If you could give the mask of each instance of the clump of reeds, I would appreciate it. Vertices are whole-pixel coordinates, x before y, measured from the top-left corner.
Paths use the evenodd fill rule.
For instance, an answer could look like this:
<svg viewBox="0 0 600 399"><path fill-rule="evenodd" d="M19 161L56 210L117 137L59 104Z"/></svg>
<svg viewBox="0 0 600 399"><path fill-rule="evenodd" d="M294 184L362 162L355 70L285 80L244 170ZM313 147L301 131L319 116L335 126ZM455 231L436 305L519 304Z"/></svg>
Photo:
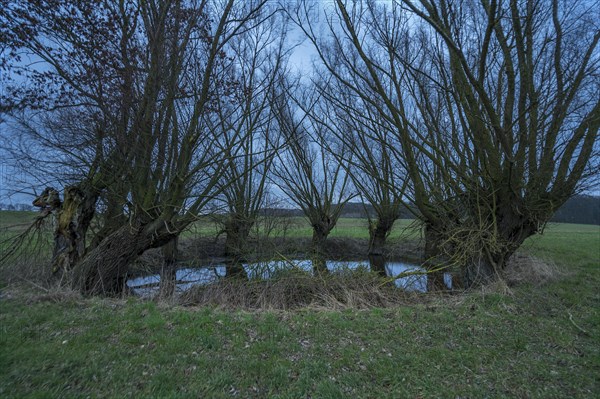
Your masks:
<svg viewBox="0 0 600 399"><path fill-rule="evenodd" d="M563 274L554 262L540 259L527 254L515 253L510 259L504 272L504 278L507 284L511 286L527 283L532 284L536 286L540 286L549 282L559 279Z"/></svg>
<svg viewBox="0 0 600 399"><path fill-rule="evenodd" d="M180 303L185 305L216 306L226 308L259 309L272 309L287 310L308 307L321 307L333 309L348 308L358 308L387 307L405 303L416 294L406 292L396 287L387 280L374 273L363 270L344 270L315 276L305 271L297 269L279 270L268 279L245 280L239 279L224 279L212 284L194 287L180 296Z"/></svg>

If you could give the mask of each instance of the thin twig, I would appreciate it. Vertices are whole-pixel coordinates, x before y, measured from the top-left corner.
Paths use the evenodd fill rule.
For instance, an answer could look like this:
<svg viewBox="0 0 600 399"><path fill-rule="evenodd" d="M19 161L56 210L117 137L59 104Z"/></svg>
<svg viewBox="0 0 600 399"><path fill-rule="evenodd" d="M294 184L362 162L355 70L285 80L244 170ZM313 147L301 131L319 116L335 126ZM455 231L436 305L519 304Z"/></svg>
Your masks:
<svg viewBox="0 0 600 399"><path fill-rule="evenodd" d="M18 275L16 277L24 282L33 286L47 293L51 292L50 291L50 289L44 287L38 284L31 280Z"/></svg>
<svg viewBox="0 0 600 399"><path fill-rule="evenodd" d="M570 312L566 312L568 313L570 322L582 333L588 336L590 335L590 333L576 324L571 313Z"/></svg>

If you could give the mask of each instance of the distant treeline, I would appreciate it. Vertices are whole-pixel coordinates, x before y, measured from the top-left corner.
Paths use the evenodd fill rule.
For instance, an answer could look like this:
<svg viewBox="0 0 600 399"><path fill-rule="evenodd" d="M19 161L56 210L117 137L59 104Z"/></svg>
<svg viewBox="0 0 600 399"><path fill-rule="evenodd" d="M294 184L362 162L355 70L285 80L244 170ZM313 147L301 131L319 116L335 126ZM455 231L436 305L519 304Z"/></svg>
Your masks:
<svg viewBox="0 0 600 399"><path fill-rule="evenodd" d="M582 195L578 195L567 201L555 214L551 221L559 223L591 224L600 225L600 197L596 196ZM373 218L376 214L371 206L360 203L351 202L346 204L342 212L342 217L355 218L365 218L369 213ZM305 214L299 209L269 208L263 210L263 214L278 216L289 216L300 217ZM413 219L414 216L407 207L402 212L400 219Z"/></svg>
<svg viewBox="0 0 600 399"><path fill-rule="evenodd" d="M572 198L565 203L555 214L551 221L563 223L588 224L600 225L600 197L596 196L580 195Z"/></svg>
<svg viewBox="0 0 600 399"><path fill-rule="evenodd" d="M344 205L342 212L341 217L350 218L366 218L368 214L372 217L377 216L373 208L370 204L364 204L355 202L351 202ZM301 209L277 208L267 208L263 210L263 215L298 217L305 216ZM400 219L413 219L414 217L412 213L406 208L404 208L401 213Z"/></svg>
<svg viewBox="0 0 600 399"><path fill-rule="evenodd" d="M589 224L596 225L600 225L600 197L596 196L582 195L578 195L567 201L555 214L551 221L559 223ZM374 218L376 214L371 206L360 203L351 202L346 204L342 212L342 217L355 218L366 218L368 213ZM271 208L263 209L263 215L304 217L303 212L299 209ZM16 204L16 205L0 203L0 210L29 211L34 210L33 206L26 204ZM403 208L400 219L412 219L415 217L408 208Z"/></svg>
<svg viewBox="0 0 600 399"><path fill-rule="evenodd" d="M0 203L0 210L17 211L32 211L36 209L32 206L33 205L22 203L14 204L10 204Z"/></svg>

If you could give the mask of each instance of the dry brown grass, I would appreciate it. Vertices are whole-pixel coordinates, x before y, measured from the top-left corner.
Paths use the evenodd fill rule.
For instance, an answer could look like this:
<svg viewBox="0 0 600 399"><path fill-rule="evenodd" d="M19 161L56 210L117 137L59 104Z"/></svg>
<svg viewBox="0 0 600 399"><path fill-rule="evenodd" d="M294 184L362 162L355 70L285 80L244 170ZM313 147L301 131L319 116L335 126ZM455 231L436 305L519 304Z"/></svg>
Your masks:
<svg viewBox="0 0 600 399"><path fill-rule="evenodd" d="M83 297L79 292L59 283L40 285L32 281L25 281L20 283L16 283L5 287L0 291L0 300L5 299L18 299L24 303L31 304L46 302L58 303L83 301Z"/></svg>
<svg viewBox="0 0 600 399"><path fill-rule="evenodd" d="M343 309L347 308L362 309L377 307L389 307L413 301L417 294L405 292L388 283L380 277L373 273L348 271L315 277L305 272L299 271L287 271L276 278L265 280L247 281L232 279L225 279L214 284L195 287L180 296L180 303L184 305L213 306L224 308L247 309L270 309L287 310L310 307L315 307L331 309Z"/></svg>
<svg viewBox="0 0 600 399"><path fill-rule="evenodd" d="M537 286L541 286L547 283L564 277L564 272L561 271L554 262L546 260L542 260L533 256L521 253L515 253L510 259L504 272L503 278L509 287L528 283Z"/></svg>
<svg viewBox="0 0 600 399"><path fill-rule="evenodd" d="M43 258L30 256L28 257L23 257L19 259L3 265L0 268L1 275L0 280L4 285L17 285L23 283L28 283L34 285L41 285L48 289L48 283L51 279L52 275L49 265L50 262Z"/></svg>

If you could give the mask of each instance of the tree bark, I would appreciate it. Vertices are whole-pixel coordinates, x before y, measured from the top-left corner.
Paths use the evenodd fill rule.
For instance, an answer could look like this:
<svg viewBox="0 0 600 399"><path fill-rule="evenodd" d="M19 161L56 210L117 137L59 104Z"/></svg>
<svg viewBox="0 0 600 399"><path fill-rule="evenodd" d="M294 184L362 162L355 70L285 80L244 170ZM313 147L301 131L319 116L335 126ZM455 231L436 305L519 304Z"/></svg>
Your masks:
<svg viewBox="0 0 600 399"><path fill-rule="evenodd" d="M473 288L491 283L499 279L502 272L505 268L508 260L512 255L523 243L526 239L536 233L538 225L514 208L515 200L510 205L497 210L495 217L498 222L498 239L502 244L497 251L489 251L483 250L482 253L472 259L469 263L465 265L462 278L465 288Z"/></svg>
<svg viewBox="0 0 600 399"><path fill-rule="evenodd" d="M465 288L472 288L485 285L497 280L502 266L499 262L489 259L488 259L483 255L475 258L465 266L462 280L464 284Z"/></svg>
<svg viewBox="0 0 600 399"><path fill-rule="evenodd" d="M242 259L238 257L234 257L226 263L225 267L226 271L225 278L233 278L246 280L248 279L248 275L242 264Z"/></svg>
<svg viewBox="0 0 600 399"><path fill-rule="evenodd" d="M318 228L313 228L312 247L312 261L313 271L314 275L329 273L326 265L326 241L328 233L322 229Z"/></svg>
<svg viewBox="0 0 600 399"><path fill-rule="evenodd" d="M86 235L95 213L95 209L98 196L97 192L91 189L87 189L83 186L69 186L65 188L64 197L59 213L54 235L54 248L51 263L52 273L66 273L73 269L79 260L84 256L86 249Z"/></svg>
<svg viewBox="0 0 600 399"><path fill-rule="evenodd" d="M386 258L384 255L370 254L368 256L371 271L374 272L378 273L380 276L385 277L387 276L386 267Z"/></svg>
<svg viewBox="0 0 600 399"><path fill-rule="evenodd" d="M109 197L106 212L102 215L103 221L102 227L94 236L91 242L88 250L95 249L102 240L122 226L128 222L127 218L123 212L123 202L114 198L110 198Z"/></svg>
<svg viewBox="0 0 600 399"><path fill-rule="evenodd" d="M368 255L380 255L378 256L384 255L385 244L387 239L388 231L378 227L374 231L370 231L370 237Z"/></svg>
<svg viewBox="0 0 600 399"><path fill-rule="evenodd" d="M512 214L503 213L495 216L500 222L498 228L498 235L497 240L502 244L495 250L488 250L483 243L480 252L476 253L457 270L452 273L452 289L468 289L478 287L492 283L500 278L508 260L527 238L534 234L537 229L534 223ZM431 227L425 227L425 247L424 254L425 266L428 272L427 277L427 291L436 291L448 289L444 280L444 265L450 261L440 246L444 243L443 235ZM450 253L452 248L447 248Z"/></svg>
<svg viewBox="0 0 600 399"><path fill-rule="evenodd" d="M244 259L247 243L253 223L250 223L238 217L233 216L226 222L225 231L226 235L225 248L225 256L230 257L230 261L225 266L226 272L225 277L242 278L247 279L248 277L246 270L242 266Z"/></svg>
<svg viewBox="0 0 600 399"><path fill-rule="evenodd" d="M176 276L177 266L176 268L178 253L178 235L162 247L163 259L163 263L160 274L160 290L159 294L161 298L167 298L172 296L175 291L176 283Z"/></svg>
<svg viewBox="0 0 600 399"><path fill-rule="evenodd" d="M174 234L162 227L165 222L157 220L151 223L143 225L131 223L123 226L108 236L94 249L89 252L75 267L72 274L72 286L86 295L120 295L124 290L127 277L127 271L129 264L139 257L145 250L162 246L174 238Z"/></svg>
<svg viewBox="0 0 600 399"><path fill-rule="evenodd" d="M427 290L430 292L447 290L444 280L444 270L442 269L444 265L443 253L441 248L442 242L442 236L437 226L426 224L424 234L425 238L424 259L424 263L427 273Z"/></svg>
<svg viewBox="0 0 600 399"><path fill-rule="evenodd" d="M371 271L375 272L384 277L386 276L385 263L385 243L395 220L389 220L379 217L376 222L369 224L369 232L370 238L369 243L368 256L370 263Z"/></svg>

